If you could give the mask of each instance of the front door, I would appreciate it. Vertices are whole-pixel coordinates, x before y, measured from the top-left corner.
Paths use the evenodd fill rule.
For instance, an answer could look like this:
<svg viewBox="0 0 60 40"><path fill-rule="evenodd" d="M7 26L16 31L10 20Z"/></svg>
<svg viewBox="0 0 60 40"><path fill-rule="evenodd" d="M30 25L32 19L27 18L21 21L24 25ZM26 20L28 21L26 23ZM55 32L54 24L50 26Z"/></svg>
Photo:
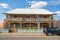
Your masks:
<svg viewBox="0 0 60 40"><path fill-rule="evenodd" d="M13 32L17 32L17 29L20 28L20 24L18 23L11 23L11 25L10 29L11 27Z"/></svg>

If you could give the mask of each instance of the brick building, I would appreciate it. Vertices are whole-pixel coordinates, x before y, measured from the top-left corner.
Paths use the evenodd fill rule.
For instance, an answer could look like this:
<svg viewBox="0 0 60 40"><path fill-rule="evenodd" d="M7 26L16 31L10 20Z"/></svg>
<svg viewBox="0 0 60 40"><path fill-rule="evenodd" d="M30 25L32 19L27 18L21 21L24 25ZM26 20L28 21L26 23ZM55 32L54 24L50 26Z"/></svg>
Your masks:
<svg viewBox="0 0 60 40"><path fill-rule="evenodd" d="M23 29L21 28L25 29L28 28L29 29L33 29L37 28L38 29L42 28L43 30L43 28L48 26L49 27L55 27L56 24L55 21L56 23L55 18L55 14L54 13L44 9L28 9L30 8L26 9L18 8L20 9L16 9L6 12L2 13L5 15L4 23L4 27L7 28L11 28L9 27L17 29Z"/></svg>
<svg viewBox="0 0 60 40"><path fill-rule="evenodd" d="M4 28L3 25L2 21L1 23L0 21L0 28Z"/></svg>

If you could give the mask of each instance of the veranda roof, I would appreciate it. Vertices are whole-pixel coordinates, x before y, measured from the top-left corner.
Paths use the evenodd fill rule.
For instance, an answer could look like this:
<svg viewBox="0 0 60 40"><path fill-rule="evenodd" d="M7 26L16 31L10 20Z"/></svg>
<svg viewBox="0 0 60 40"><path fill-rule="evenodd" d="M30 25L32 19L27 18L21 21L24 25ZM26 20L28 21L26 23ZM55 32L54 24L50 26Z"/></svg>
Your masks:
<svg viewBox="0 0 60 40"><path fill-rule="evenodd" d="M54 13L45 9L34 9L24 8L26 9L22 8L19 8L11 10L3 13L6 14L54 14Z"/></svg>

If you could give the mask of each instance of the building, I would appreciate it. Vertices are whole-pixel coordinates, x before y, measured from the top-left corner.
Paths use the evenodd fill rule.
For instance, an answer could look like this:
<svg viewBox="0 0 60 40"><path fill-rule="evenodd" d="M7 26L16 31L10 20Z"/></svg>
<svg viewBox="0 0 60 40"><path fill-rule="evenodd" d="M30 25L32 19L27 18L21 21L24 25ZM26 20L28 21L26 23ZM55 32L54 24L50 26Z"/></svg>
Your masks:
<svg viewBox="0 0 60 40"><path fill-rule="evenodd" d="M45 27L55 27L55 21L56 23L55 18L55 14L54 13L44 9L29 9L31 8L26 9L18 8L20 9L16 9L6 12L2 13L5 15L4 23L4 27L7 28L11 28L15 29L13 28L18 29L22 29L20 28L27 29L25 28L30 29L43 29Z"/></svg>
<svg viewBox="0 0 60 40"><path fill-rule="evenodd" d="M4 28L3 25L2 21L1 23L0 21L0 29L3 28Z"/></svg>
<svg viewBox="0 0 60 40"><path fill-rule="evenodd" d="M60 20L56 20L56 25L59 29L60 27Z"/></svg>

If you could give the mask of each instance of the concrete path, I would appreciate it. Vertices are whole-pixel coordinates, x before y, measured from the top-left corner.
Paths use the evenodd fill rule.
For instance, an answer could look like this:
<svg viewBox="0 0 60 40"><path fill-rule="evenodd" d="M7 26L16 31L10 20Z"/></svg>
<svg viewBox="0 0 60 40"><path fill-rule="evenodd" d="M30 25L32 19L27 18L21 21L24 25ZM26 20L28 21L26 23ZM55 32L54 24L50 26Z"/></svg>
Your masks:
<svg viewBox="0 0 60 40"><path fill-rule="evenodd" d="M58 36L38 36L40 37L36 36L30 36L32 37L28 36L29 37L25 36L13 36L15 37L10 36L8 37L0 37L0 40L60 40L60 37Z"/></svg>
<svg viewBox="0 0 60 40"><path fill-rule="evenodd" d="M19 33L0 33L1 38L2 37L6 36L4 37L9 36L14 36L12 37L17 36L45 36L45 34L40 32L41 33L33 33L29 32L31 33L27 32L29 33L21 32Z"/></svg>

